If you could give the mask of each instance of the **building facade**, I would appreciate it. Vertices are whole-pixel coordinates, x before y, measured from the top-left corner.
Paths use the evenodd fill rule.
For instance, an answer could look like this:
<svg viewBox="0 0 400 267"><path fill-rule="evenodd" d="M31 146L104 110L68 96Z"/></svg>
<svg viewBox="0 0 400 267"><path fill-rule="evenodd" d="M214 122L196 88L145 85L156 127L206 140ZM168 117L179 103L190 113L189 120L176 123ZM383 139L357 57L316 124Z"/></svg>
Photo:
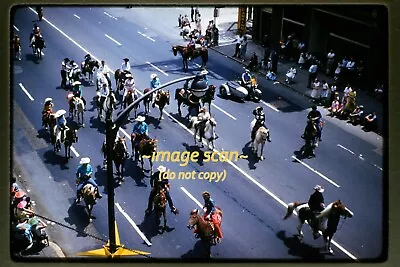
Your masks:
<svg viewBox="0 0 400 267"><path fill-rule="evenodd" d="M344 56L353 57L357 62L362 59L365 63L365 77L369 77L371 83L378 81L387 85L388 77L388 14L386 6L372 5L322 5L318 6L310 5L288 5L282 6L274 5L272 6L255 6L253 9L253 27L252 36L254 41L263 41L266 34L268 37L269 43L274 49L279 49L279 41L287 39L288 35L294 33L297 39L304 42L306 50L312 53L324 61L330 49L334 50L338 59ZM376 84L370 84L374 87Z"/></svg>

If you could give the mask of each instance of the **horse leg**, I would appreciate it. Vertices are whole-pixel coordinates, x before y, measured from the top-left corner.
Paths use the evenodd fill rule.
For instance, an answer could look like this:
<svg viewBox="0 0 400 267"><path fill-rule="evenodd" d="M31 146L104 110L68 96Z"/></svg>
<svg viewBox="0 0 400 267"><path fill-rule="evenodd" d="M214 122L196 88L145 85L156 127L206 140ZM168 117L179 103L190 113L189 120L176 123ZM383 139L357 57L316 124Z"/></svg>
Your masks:
<svg viewBox="0 0 400 267"><path fill-rule="evenodd" d="M166 211L166 207L164 207L162 213L164 221L164 224L163 229L165 230L167 228L167 224Z"/></svg>
<svg viewBox="0 0 400 267"><path fill-rule="evenodd" d="M299 218L299 222L297 228L298 233L297 235L300 241L301 242L302 242L304 235L302 231L303 223L304 225L304 220L303 220Z"/></svg>
<svg viewBox="0 0 400 267"><path fill-rule="evenodd" d="M181 111L180 105L181 107L181 102L178 101L178 113L180 117L182 116Z"/></svg>
<svg viewBox="0 0 400 267"><path fill-rule="evenodd" d="M265 142L261 144L261 149L260 158L261 162L264 158L263 155L263 151L265 144Z"/></svg>
<svg viewBox="0 0 400 267"><path fill-rule="evenodd" d="M162 120L163 119L162 112L163 108L160 106L159 105L160 115L159 120Z"/></svg>
<svg viewBox="0 0 400 267"><path fill-rule="evenodd" d="M144 163L143 156L141 155L139 155L141 163L141 169L143 173L144 171Z"/></svg>
<svg viewBox="0 0 400 267"><path fill-rule="evenodd" d="M82 110L81 114L82 124L83 129L85 127L84 120L84 112Z"/></svg>
<svg viewBox="0 0 400 267"><path fill-rule="evenodd" d="M149 158L150 168L150 176L152 176L153 172L153 163L151 159L151 157Z"/></svg>
<svg viewBox="0 0 400 267"><path fill-rule="evenodd" d="M93 220L92 217L92 212L93 204L92 206L89 202L89 204L87 204L87 207L89 219L90 224Z"/></svg>

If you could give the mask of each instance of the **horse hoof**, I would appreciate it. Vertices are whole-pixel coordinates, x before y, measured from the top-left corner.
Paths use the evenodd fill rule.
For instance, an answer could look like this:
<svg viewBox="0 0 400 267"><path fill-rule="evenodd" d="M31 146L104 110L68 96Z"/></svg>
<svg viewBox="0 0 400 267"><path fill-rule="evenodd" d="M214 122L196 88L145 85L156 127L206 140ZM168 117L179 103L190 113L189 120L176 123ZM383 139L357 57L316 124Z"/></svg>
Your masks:
<svg viewBox="0 0 400 267"><path fill-rule="evenodd" d="M82 124L83 129L85 126L85 124Z"/></svg>
<svg viewBox="0 0 400 267"><path fill-rule="evenodd" d="M89 220L90 224L93 220L91 217Z"/></svg>
<svg viewBox="0 0 400 267"><path fill-rule="evenodd" d="M262 157L261 155L260 160L263 161L264 159L263 155Z"/></svg>

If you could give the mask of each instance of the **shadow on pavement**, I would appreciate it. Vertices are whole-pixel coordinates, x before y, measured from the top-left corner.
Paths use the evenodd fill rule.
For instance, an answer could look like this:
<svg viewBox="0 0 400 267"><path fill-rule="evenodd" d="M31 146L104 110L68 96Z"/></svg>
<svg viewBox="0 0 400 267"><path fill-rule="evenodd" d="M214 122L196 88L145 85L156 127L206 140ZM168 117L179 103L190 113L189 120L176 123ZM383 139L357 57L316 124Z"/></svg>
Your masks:
<svg viewBox="0 0 400 267"><path fill-rule="evenodd" d="M98 132L105 135L106 133L106 127L105 122L97 118L99 117L95 116L91 116L93 117L90 117L90 128L94 128L97 129Z"/></svg>
<svg viewBox="0 0 400 267"><path fill-rule="evenodd" d="M37 135L37 137L44 140L48 143L51 143L51 137L49 131L44 129L43 127L42 129L38 130Z"/></svg>
<svg viewBox="0 0 400 267"><path fill-rule="evenodd" d="M60 169L62 170L66 170L70 168L66 165L67 163L65 156L64 146L62 144L62 148L60 152L55 153L53 150L53 149L46 151L43 156L44 158L44 163L47 164L56 165L60 165Z"/></svg>
<svg viewBox="0 0 400 267"><path fill-rule="evenodd" d="M300 242L298 238L293 236L291 237L287 237L285 231L280 231L277 233L277 237L284 242L285 246L287 246L289 249L288 253L291 255L300 257L305 260L315 261L322 260L324 259L324 255L320 254L319 249L306 244Z"/></svg>
<svg viewBox="0 0 400 267"><path fill-rule="evenodd" d="M255 164L259 162L259 159L255 157L255 156L252 150L252 145L251 141L248 141L242 149L242 155L247 156L248 165L250 170L252 170L256 169L256 168Z"/></svg>
<svg viewBox="0 0 400 267"><path fill-rule="evenodd" d="M198 152L199 154L199 156L197 158L197 163L201 166L205 165L204 164L204 162L203 162L205 157L204 156L204 151L201 150L199 146L191 145L190 145L186 143L182 143L183 146L185 147L186 151L190 152L190 154L191 156L193 152Z"/></svg>
<svg viewBox="0 0 400 267"><path fill-rule="evenodd" d="M154 210L147 216L145 216L143 221L139 226L138 224L139 229L143 232L150 242L152 238L158 235L162 235L164 233L173 231L176 228L170 228L168 225L168 207L166 208L167 216L167 226L165 230L161 230L160 228L163 224L163 219L161 215L160 221L160 225L157 225L157 221L156 214Z"/></svg>
<svg viewBox="0 0 400 267"><path fill-rule="evenodd" d="M68 213L69 217L64 218L64 221L70 225L75 225L75 229L71 228L77 232L77 237L87 237L87 235L85 232L86 227L90 224L89 219L89 217L86 210L85 205L83 200L78 204L75 203L75 198L71 198L68 202L72 203L68 210ZM94 209L96 208L95 206Z"/></svg>
<svg viewBox="0 0 400 267"><path fill-rule="evenodd" d="M130 158L126 160L126 161L124 174L125 178L130 177L136 184L136 186L141 187L147 187L147 185L145 181L144 183L144 178L147 177L141 170L140 164L139 160L138 163L137 163Z"/></svg>
<svg viewBox="0 0 400 267"><path fill-rule="evenodd" d="M196 259L200 260L209 259L203 241L199 240L195 243L195 244L193 248L185 253L186 254L181 255L181 258L185 260L190 259Z"/></svg>

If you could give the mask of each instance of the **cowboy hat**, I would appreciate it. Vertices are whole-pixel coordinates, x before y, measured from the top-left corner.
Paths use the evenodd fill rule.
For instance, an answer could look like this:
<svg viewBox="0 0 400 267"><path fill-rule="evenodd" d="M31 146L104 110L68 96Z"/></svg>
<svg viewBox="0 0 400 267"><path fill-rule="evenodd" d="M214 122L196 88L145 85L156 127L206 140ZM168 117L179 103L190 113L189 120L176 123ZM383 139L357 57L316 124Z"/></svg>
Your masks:
<svg viewBox="0 0 400 267"><path fill-rule="evenodd" d="M124 76L127 78L132 78L133 77L132 74L129 73Z"/></svg>
<svg viewBox="0 0 400 267"><path fill-rule="evenodd" d="M71 60L69 58L65 58L64 60L65 62L69 62Z"/></svg>
<svg viewBox="0 0 400 267"><path fill-rule="evenodd" d="M59 110L55 113L55 117L57 118L67 113L66 112L66 111L62 109L60 110Z"/></svg>
<svg viewBox="0 0 400 267"><path fill-rule="evenodd" d="M25 192L21 190L17 191L15 194L15 198L22 198L25 194Z"/></svg>
<svg viewBox="0 0 400 267"><path fill-rule="evenodd" d="M313 189L321 193L325 192L324 191L324 188L321 186L320 185L316 185Z"/></svg>
<svg viewBox="0 0 400 267"><path fill-rule="evenodd" d="M145 121L145 117L140 115L134 120L140 122L144 122Z"/></svg>
<svg viewBox="0 0 400 267"><path fill-rule="evenodd" d="M161 165L156 169L160 172L166 172L166 167L162 165Z"/></svg>
<svg viewBox="0 0 400 267"><path fill-rule="evenodd" d="M79 81L76 81L72 83L72 86L80 85L83 84Z"/></svg>
<svg viewBox="0 0 400 267"><path fill-rule="evenodd" d="M86 164L90 163L90 158L84 157L86 158L81 158L79 165L80 164Z"/></svg>
<svg viewBox="0 0 400 267"><path fill-rule="evenodd" d="M129 62L129 59L128 58L124 58L123 60Z"/></svg>
<svg viewBox="0 0 400 267"><path fill-rule="evenodd" d="M46 98L44 102L46 103L52 101L54 99L50 98Z"/></svg>
<svg viewBox="0 0 400 267"><path fill-rule="evenodd" d="M208 191L204 191L202 194L203 198L205 196L210 196L210 193Z"/></svg>
<svg viewBox="0 0 400 267"><path fill-rule="evenodd" d="M153 79L157 77L157 74L151 74L151 79Z"/></svg>

